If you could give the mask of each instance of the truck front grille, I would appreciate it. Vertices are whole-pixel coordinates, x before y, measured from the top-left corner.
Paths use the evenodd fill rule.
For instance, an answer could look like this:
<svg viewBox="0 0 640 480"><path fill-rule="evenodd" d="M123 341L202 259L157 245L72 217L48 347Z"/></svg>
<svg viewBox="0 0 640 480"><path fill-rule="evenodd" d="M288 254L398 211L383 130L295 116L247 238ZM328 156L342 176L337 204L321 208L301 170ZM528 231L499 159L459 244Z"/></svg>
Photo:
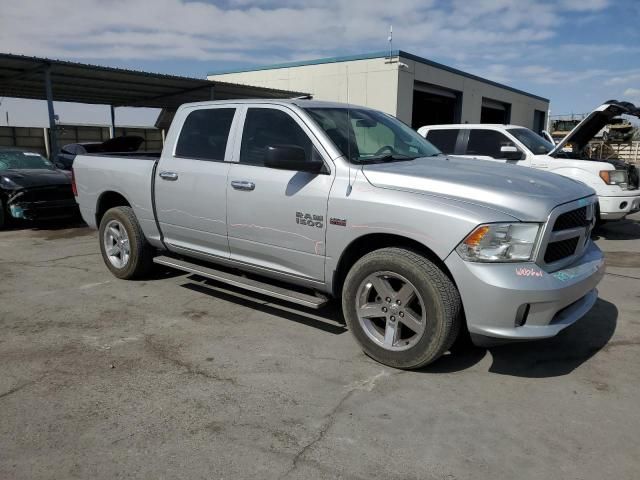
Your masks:
<svg viewBox="0 0 640 480"><path fill-rule="evenodd" d="M553 227L553 231L558 231L570 229L572 228L583 227L587 224L587 206L578 209L567 212L562 214L557 218Z"/></svg>
<svg viewBox="0 0 640 480"><path fill-rule="evenodd" d="M588 246L591 230L595 217L595 203L582 200L574 202L575 207L571 209L569 205L559 207L551 214L544 233L540 251L537 262L541 265L548 265L553 271L562 268L570 264L580 256Z"/></svg>
<svg viewBox="0 0 640 480"><path fill-rule="evenodd" d="M568 257L574 254L580 238L576 236L568 239L550 243L548 245L545 254L544 259L546 263L553 263Z"/></svg>

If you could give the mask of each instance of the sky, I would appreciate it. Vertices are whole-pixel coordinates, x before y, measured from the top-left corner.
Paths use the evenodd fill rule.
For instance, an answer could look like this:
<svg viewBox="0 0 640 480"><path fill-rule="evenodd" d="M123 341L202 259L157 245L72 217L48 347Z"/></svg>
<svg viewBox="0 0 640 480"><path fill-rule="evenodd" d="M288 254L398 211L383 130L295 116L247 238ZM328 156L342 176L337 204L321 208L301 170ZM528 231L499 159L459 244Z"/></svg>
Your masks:
<svg viewBox="0 0 640 480"><path fill-rule="evenodd" d="M0 0L0 51L202 78L211 71L386 50L389 25L393 25L393 47L551 99L551 115L587 112L608 99L626 100L640 105L640 0L221 0L217 1L153 0ZM4 119L0 105L0 123Z"/></svg>

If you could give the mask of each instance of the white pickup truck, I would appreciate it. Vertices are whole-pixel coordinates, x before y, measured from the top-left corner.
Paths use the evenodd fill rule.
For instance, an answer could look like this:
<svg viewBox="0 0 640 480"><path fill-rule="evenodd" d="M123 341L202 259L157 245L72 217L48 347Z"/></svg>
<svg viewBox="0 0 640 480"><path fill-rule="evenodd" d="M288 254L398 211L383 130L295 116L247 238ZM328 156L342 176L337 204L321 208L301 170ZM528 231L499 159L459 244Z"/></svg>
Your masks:
<svg viewBox="0 0 640 480"><path fill-rule="evenodd" d="M598 220L619 220L629 214L640 210L640 194L637 168L620 161L597 161L588 158L587 150L589 141L613 118L622 114L639 115L639 110L629 103L610 102L599 106L582 121L558 144L554 145L529 129L514 125L484 124L456 124L423 126L417 131L445 154L476 159L489 160L546 170L580 181L593 188L597 192L599 205Z"/></svg>

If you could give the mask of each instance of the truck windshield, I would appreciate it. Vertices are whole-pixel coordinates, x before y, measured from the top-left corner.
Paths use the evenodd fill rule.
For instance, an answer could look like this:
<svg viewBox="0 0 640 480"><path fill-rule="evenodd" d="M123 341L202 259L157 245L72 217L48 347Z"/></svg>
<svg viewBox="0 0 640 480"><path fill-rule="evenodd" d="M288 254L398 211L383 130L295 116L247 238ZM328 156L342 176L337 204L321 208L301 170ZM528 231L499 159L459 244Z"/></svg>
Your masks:
<svg viewBox="0 0 640 480"><path fill-rule="evenodd" d="M373 110L361 109L310 107L304 109L326 133L340 151L351 161L355 163L371 163L410 160L417 158L441 155L440 151L416 132L398 120L386 114Z"/></svg>
<svg viewBox="0 0 640 480"><path fill-rule="evenodd" d="M11 169L54 169L53 165L46 159L39 154L30 152L14 151L13 150L5 151L0 150L0 171Z"/></svg>
<svg viewBox="0 0 640 480"><path fill-rule="evenodd" d="M535 155L541 155L548 154L555 146L532 131L526 128L513 128L506 130L510 133L518 140L522 143Z"/></svg>

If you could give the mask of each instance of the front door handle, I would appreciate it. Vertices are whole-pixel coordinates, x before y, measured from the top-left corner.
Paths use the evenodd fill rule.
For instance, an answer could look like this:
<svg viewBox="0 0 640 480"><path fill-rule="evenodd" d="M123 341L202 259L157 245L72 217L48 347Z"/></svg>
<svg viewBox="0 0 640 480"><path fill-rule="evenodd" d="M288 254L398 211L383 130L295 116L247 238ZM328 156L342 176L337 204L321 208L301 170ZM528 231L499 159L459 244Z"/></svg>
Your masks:
<svg viewBox="0 0 640 480"><path fill-rule="evenodd" d="M251 191L255 189L255 185L253 182L245 181L232 181L231 184L232 187L237 190L250 191Z"/></svg>
<svg viewBox="0 0 640 480"><path fill-rule="evenodd" d="M161 171L159 174L160 178L164 180L170 181L174 181L178 180L178 174L174 172L165 171Z"/></svg>

